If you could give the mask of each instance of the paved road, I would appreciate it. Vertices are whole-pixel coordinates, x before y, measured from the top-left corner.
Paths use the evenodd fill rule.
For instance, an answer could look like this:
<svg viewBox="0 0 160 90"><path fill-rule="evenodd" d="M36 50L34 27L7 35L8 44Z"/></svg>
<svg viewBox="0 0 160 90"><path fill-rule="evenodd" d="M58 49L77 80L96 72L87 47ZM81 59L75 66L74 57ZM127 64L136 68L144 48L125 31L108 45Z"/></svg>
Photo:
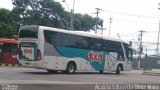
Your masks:
<svg viewBox="0 0 160 90"><path fill-rule="evenodd" d="M76 72L76 73L71 75L67 74L60 73L60 72L56 74L49 74L47 71L38 69L24 68L0 68L0 82L2 85L7 84L15 85L24 84L20 86L23 87L27 88L31 87L34 88L38 87L39 89L40 90L44 90L44 88L47 88L47 90L52 90L54 89L50 87L53 87L57 89L61 88L62 89L72 88L73 90L73 86L76 89L81 90L81 87L83 87L83 90L90 88L94 89L95 85L98 84L159 84L160 82L159 76L154 76L142 75L142 71L134 70L133 70L130 72L122 72L122 74L118 75L114 74L116 73L111 73L105 72L104 74L100 74L97 72ZM29 90L27 89L23 89L24 90ZM18 89L18 90L22 90L22 89ZM52 89L49 89L50 88Z"/></svg>

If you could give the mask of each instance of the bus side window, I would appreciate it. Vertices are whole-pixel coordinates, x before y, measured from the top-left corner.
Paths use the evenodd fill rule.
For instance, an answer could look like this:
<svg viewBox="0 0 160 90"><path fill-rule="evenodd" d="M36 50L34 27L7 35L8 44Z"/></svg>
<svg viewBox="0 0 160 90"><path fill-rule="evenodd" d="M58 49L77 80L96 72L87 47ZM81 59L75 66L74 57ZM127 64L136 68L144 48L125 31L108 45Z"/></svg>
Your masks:
<svg viewBox="0 0 160 90"><path fill-rule="evenodd" d="M127 51L127 58L132 61L132 51L133 50L129 49Z"/></svg>
<svg viewBox="0 0 160 90"><path fill-rule="evenodd" d="M85 39L84 41L83 37L79 36L76 36L76 41L75 39L76 46L77 48L82 49L86 49L85 43Z"/></svg>
<svg viewBox="0 0 160 90"><path fill-rule="evenodd" d="M132 60L132 51L129 47L129 45L124 44L125 52L126 53L126 57L128 60Z"/></svg>
<svg viewBox="0 0 160 90"><path fill-rule="evenodd" d="M101 44L99 43L95 43L94 46L95 50L101 50Z"/></svg>
<svg viewBox="0 0 160 90"><path fill-rule="evenodd" d="M117 59L121 61L125 61L123 50L121 43L119 43L115 44L119 46L115 46L117 47L116 51L118 54L118 58Z"/></svg>
<svg viewBox="0 0 160 90"><path fill-rule="evenodd" d="M102 51L106 51L108 49L106 47L102 46Z"/></svg>

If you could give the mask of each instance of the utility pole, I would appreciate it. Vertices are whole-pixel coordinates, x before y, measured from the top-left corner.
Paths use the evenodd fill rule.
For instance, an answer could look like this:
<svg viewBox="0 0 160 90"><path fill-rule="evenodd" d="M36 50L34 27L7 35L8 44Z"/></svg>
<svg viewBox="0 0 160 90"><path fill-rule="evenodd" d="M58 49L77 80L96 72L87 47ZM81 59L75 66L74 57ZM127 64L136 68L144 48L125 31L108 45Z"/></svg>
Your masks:
<svg viewBox="0 0 160 90"><path fill-rule="evenodd" d="M73 2L73 8L71 10L71 23L70 21L71 25L71 30L74 30L73 24L74 20L74 10L75 0Z"/></svg>
<svg viewBox="0 0 160 90"><path fill-rule="evenodd" d="M159 26L158 37L157 42L157 46L156 55L157 53L156 57L158 58L158 55L159 51L158 53L159 45L159 41L160 29L160 19L159 21ZM160 3L157 5L160 6ZM160 8L157 9L160 10Z"/></svg>
<svg viewBox="0 0 160 90"><path fill-rule="evenodd" d="M143 44L142 46L143 42L142 44L143 33L146 32L142 30L138 32L140 32L139 36L140 34L140 40L139 38L140 42L140 45L139 49L140 47L139 54L138 67L139 68L140 68L141 60L141 55L143 52L142 48L143 50Z"/></svg>
<svg viewBox="0 0 160 90"><path fill-rule="evenodd" d="M73 2L73 9L72 7L71 12L68 5L66 1L66 0L61 1L64 2L65 2L67 6L68 10L70 13L70 30L74 30L73 21L74 23L74 12L75 0Z"/></svg>
<svg viewBox="0 0 160 90"><path fill-rule="evenodd" d="M103 31L107 29L102 27L101 30L102 28L101 35L103 35Z"/></svg>
<svg viewBox="0 0 160 90"><path fill-rule="evenodd" d="M110 20L109 25L109 37L110 35L110 28L112 21L113 17L109 17L111 18L108 20Z"/></svg>
<svg viewBox="0 0 160 90"><path fill-rule="evenodd" d="M96 8L94 9L98 10L96 12L97 17L96 24L96 28L95 32L97 35L98 23L98 15L100 12L98 11L102 9Z"/></svg>
<svg viewBox="0 0 160 90"><path fill-rule="evenodd" d="M159 47L159 40L160 28L160 19L159 21L159 28L158 35L157 44L156 55L158 58L159 54L158 56L159 51L158 53Z"/></svg>
<svg viewBox="0 0 160 90"><path fill-rule="evenodd" d="M73 24L74 12L72 8L71 10L71 15L70 26L70 30L73 31Z"/></svg>

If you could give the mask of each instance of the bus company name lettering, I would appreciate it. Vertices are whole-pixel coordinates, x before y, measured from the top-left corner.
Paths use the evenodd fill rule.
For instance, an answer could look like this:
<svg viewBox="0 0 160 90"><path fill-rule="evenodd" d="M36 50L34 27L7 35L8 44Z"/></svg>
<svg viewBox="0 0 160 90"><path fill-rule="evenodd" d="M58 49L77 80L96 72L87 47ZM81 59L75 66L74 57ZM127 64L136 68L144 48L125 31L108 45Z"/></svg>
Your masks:
<svg viewBox="0 0 160 90"><path fill-rule="evenodd" d="M32 49L24 49L25 54L32 54Z"/></svg>
<svg viewBox="0 0 160 90"><path fill-rule="evenodd" d="M91 51L91 52L88 53L88 56L90 63L94 61L99 61L100 65L102 63L103 57L103 53L102 52L100 53L96 53Z"/></svg>

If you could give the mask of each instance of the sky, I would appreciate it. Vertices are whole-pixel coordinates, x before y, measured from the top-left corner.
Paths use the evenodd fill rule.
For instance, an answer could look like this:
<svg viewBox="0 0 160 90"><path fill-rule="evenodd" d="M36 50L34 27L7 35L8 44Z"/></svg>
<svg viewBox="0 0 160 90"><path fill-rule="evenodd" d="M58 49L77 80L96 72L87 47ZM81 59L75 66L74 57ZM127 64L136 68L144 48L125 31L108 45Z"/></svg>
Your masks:
<svg viewBox="0 0 160 90"><path fill-rule="evenodd" d="M138 31L142 30L146 31L143 35L143 42L152 42L156 43L157 42L159 26L160 14L160 10L157 9L160 8L160 6L158 6L158 3L160 3L160 0L75 0L74 11L75 13L88 14L94 17L96 17L96 9L94 8L99 8L101 9L99 15L99 17L103 19L104 23L103 28L105 28L106 29L103 34L103 35L108 36L109 28L109 24L110 20L109 20L112 16L112 20L110 28L110 36L117 38L117 34L119 34L121 39L129 41L138 41L138 37L139 33ZM0 8L6 8L11 10L13 7L11 0L0 0ZM68 10L66 3L68 4L69 9L73 9L73 2L74 0L65 0L67 2L62 2L63 0L54 0L60 2L67 12ZM149 44L145 44L148 48L152 49L156 49L156 44L153 45ZM155 51L156 50L152 50L153 54Z"/></svg>

